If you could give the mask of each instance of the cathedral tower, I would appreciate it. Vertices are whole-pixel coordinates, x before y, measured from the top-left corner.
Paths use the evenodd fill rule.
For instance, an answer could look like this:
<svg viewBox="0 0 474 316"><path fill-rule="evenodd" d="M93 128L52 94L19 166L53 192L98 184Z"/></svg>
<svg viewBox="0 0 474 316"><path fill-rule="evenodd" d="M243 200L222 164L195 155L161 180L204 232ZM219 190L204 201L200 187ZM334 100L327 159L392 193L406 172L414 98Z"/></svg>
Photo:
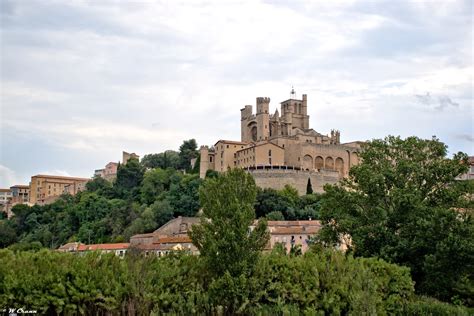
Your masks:
<svg viewBox="0 0 474 316"><path fill-rule="evenodd" d="M269 138L269 108L270 98L266 97L259 97L256 99L257 103L257 110L256 114L257 128L257 141L266 140Z"/></svg>

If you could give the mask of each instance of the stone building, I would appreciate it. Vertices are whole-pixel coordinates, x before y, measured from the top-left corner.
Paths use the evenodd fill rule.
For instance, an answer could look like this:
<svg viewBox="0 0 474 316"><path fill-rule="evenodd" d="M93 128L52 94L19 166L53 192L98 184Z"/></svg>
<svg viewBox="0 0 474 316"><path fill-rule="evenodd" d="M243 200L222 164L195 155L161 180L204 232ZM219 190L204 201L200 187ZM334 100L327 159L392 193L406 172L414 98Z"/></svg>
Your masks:
<svg viewBox="0 0 474 316"><path fill-rule="evenodd" d="M130 239L130 246L142 252L146 255L153 254L160 256L166 255L174 251L185 251L196 255L198 252L197 248L193 245L188 235L188 233L191 229L193 225L199 224L200 219L196 217L184 217L180 216L169 221L152 233L134 235Z"/></svg>
<svg viewBox="0 0 474 316"><path fill-rule="evenodd" d="M66 193L73 195L77 194L80 191L84 190L86 183L91 179L85 178L45 175L36 175L31 177L29 198L31 204L38 204L42 205L54 202L61 194Z"/></svg>
<svg viewBox="0 0 474 316"><path fill-rule="evenodd" d="M116 177L119 163L114 162L110 162L106 164L105 168L101 169L98 169L94 171L94 177L100 177L110 181L114 180Z"/></svg>
<svg viewBox="0 0 474 316"><path fill-rule="evenodd" d="M83 253L96 251L102 253L112 253L119 257L124 257L129 248L130 244L128 243L118 243L96 244L92 244L88 245L77 242L72 242L61 246L56 250L59 252L64 252Z"/></svg>
<svg viewBox="0 0 474 316"><path fill-rule="evenodd" d="M0 204L4 205L9 203L12 198L12 193L11 189L4 188L0 188Z"/></svg>
<svg viewBox="0 0 474 316"><path fill-rule="evenodd" d="M301 194L305 193L306 185L309 178L315 192L321 192L324 184L337 182L340 178L348 175L349 169L359 161L359 152L362 142L341 143L339 130L332 130L329 135L324 135L309 127L308 102L307 94L303 94L301 99L297 99L296 94L292 89L291 98L280 103L280 112L277 108L274 113L270 115L270 97L257 97L256 102L256 111L254 115L252 105L246 105L241 111L241 141L220 140L211 147L205 146L200 147L201 158L200 175L203 179L208 169L223 172L230 168L241 167L254 175L257 185L279 189L283 188L285 184L290 184L296 187Z"/></svg>
<svg viewBox="0 0 474 316"><path fill-rule="evenodd" d="M10 187L10 189L12 193L12 203L21 203L21 204L30 202L29 201L29 197L30 191L29 185L15 185Z"/></svg>
<svg viewBox="0 0 474 316"><path fill-rule="evenodd" d="M457 177L457 180L473 180L474 178L474 156L470 156L468 161L469 165L469 170L465 173Z"/></svg>
<svg viewBox="0 0 474 316"><path fill-rule="evenodd" d="M130 153L123 151L122 154L122 164L125 165L128 161L129 160L133 158L139 160L140 156L135 153Z"/></svg>
<svg viewBox="0 0 474 316"><path fill-rule="evenodd" d="M267 224L268 230L270 234L270 238L265 250L271 250L278 244L282 245L288 253L292 247L298 246L304 254L309 248L309 240L318 233L322 226L319 220L304 220L302 221L268 221ZM254 229L254 225L249 228Z"/></svg>
<svg viewBox="0 0 474 316"><path fill-rule="evenodd" d="M134 235L130 239L130 247L137 249L146 254L153 254L161 256L177 250L186 251L193 254L199 254L197 249L193 244L187 233L192 229L192 225L200 225L200 218L196 217L179 217L171 220L153 232L151 233ZM301 221L267 221L267 227L270 238L265 248L266 252L272 249L278 244L282 245L288 252L293 247L299 246L303 253L309 249L309 242L311 238L318 234L322 226L321 222L317 220L305 220ZM343 239L337 249L344 250L347 248ZM258 222L257 220L248 228L251 230L255 228Z"/></svg>

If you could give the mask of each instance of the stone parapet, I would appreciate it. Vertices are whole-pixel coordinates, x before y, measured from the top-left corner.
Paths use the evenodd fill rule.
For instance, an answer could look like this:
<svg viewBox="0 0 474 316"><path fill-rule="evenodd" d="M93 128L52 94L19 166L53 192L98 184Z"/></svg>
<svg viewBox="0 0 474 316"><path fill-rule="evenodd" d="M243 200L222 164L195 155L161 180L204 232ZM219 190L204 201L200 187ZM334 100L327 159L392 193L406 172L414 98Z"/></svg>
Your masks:
<svg viewBox="0 0 474 316"><path fill-rule="evenodd" d="M339 176L338 172L330 170L308 171L290 167L280 166L267 166L265 167L250 169L244 169L254 177L257 186L264 188L270 188L280 190L284 188L286 184L293 186L297 190L300 195L306 194L308 179L310 179L313 191L316 193L324 193L323 186L326 184L333 184L339 182Z"/></svg>

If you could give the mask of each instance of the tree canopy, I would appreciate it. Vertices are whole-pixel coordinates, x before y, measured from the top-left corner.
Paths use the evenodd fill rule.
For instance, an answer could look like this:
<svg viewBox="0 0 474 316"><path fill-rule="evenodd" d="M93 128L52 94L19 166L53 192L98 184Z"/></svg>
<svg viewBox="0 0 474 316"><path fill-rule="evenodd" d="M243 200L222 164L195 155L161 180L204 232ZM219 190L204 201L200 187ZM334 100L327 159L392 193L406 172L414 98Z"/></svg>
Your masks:
<svg viewBox="0 0 474 316"><path fill-rule="evenodd" d="M187 171L191 171L191 160L198 157L199 153L197 149L197 143L195 139L191 139L189 140L185 140L179 149L179 161L178 165L179 169L185 170Z"/></svg>
<svg viewBox="0 0 474 316"><path fill-rule="evenodd" d="M455 179L460 174L467 170L467 155L458 152L452 159L446 158L448 148L436 138L425 140L414 137L404 138L390 136L382 140L373 140L365 145L361 154L361 163L351 169L349 178L336 185L327 185L321 203L321 217L324 227L318 237L320 242L327 244L337 244L342 235L349 235L352 240L351 251L357 256L371 257L376 256L392 262L410 267L418 292L428 294L447 301L457 299L466 302L474 296L473 276L474 248L474 229L472 215L455 209L462 201L466 193Z"/></svg>
<svg viewBox="0 0 474 316"><path fill-rule="evenodd" d="M266 230L266 224L264 220L259 221L255 228L249 232L249 228L253 223L255 219L254 205L256 197L256 186L253 177L240 169L233 169L218 177L209 180L202 185L199 192L200 199L203 211L200 226L194 226L190 235L194 243L199 250L201 255L208 264L209 269L216 275L221 275L228 271L232 277L250 273L260 253L268 241L268 234Z"/></svg>

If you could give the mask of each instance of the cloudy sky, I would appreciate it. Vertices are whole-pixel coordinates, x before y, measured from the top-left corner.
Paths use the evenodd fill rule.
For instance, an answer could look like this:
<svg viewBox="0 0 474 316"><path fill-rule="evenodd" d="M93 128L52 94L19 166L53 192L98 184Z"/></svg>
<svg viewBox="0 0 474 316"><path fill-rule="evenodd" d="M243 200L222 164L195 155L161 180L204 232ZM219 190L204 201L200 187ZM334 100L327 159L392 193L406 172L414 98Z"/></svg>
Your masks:
<svg viewBox="0 0 474 316"><path fill-rule="evenodd" d="M434 134L447 144L451 153L463 151L474 155L473 106L473 11L472 2L439 0L406 2L402 1L163 1L21 1L1 0L1 30L0 187L28 183L32 174L45 173L87 177L110 161L120 161L122 150L143 154L178 148L183 139L195 138L199 144L212 144L219 139L240 139L240 109L246 104L254 104L257 96L270 96L272 112L288 96L293 85L298 95L308 94L311 127L325 135L333 128L341 129L341 142L385 137L389 134L429 138Z"/></svg>

